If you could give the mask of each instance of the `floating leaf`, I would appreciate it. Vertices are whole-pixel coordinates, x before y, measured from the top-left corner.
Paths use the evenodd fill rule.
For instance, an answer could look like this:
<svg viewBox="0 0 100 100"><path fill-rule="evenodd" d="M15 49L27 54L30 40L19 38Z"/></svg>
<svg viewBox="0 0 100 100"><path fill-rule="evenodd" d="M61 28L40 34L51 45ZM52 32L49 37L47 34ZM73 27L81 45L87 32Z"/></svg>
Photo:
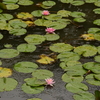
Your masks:
<svg viewBox="0 0 100 100"><path fill-rule="evenodd" d="M14 65L14 69L19 72L26 73L30 73L37 69L38 67L38 65L32 62L24 61L23 62L19 62Z"/></svg>
<svg viewBox="0 0 100 100"><path fill-rule="evenodd" d="M27 30L22 28L23 29L18 28L14 28L14 29L9 30L9 34L18 35L22 35L26 34ZM16 25L15 27L17 27ZM18 27L20 27L19 25Z"/></svg>
<svg viewBox="0 0 100 100"><path fill-rule="evenodd" d="M74 0L59 0L63 3L70 3Z"/></svg>
<svg viewBox="0 0 100 100"><path fill-rule="evenodd" d="M8 68L6 68L0 67L0 78L3 77L8 77L12 75L12 70Z"/></svg>
<svg viewBox="0 0 100 100"><path fill-rule="evenodd" d="M81 93L73 95L74 100L95 100L95 98L93 94L88 92L81 92Z"/></svg>
<svg viewBox="0 0 100 100"><path fill-rule="evenodd" d="M88 33L90 34L94 34L98 32L100 32L100 28L89 28Z"/></svg>
<svg viewBox="0 0 100 100"><path fill-rule="evenodd" d="M34 25L34 22L32 21L24 21L29 27Z"/></svg>
<svg viewBox="0 0 100 100"><path fill-rule="evenodd" d="M96 74L95 73L94 78L100 81L100 74Z"/></svg>
<svg viewBox="0 0 100 100"><path fill-rule="evenodd" d="M100 26L100 19L97 19L93 21L93 24Z"/></svg>
<svg viewBox="0 0 100 100"><path fill-rule="evenodd" d="M84 5L85 2L84 1L76 0L77 1L72 1L71 4L75 6L79 6Z"/></svg>
<svg viewBox="0 0 100 100"><path fill-rule="evenodd" d="M99 55L100 53L100 46L98 46L97 48Z"/></svg>
<svg viewBox="0 0 100 100"><path fill-rule="evenodd" d="M69 17L69 16L71 13L71 11L63 10L59 10L57 13L57 15L59 15L63 17Z"/></svg>
<svg viewBox="0 0 100 100"><path fill-rule="evenodd" d="M81 17L76 17L78 18L74 18L73 21L78 22L85 22L87 20Z"/></svg>
<svg viewBox="0 0 100 100"><path fill-rule="evenodd" d="M5 20L0 20L0 29L2 30L6 30L8 24L7 23Z"/></svg>
<svg viewBox="0 0 100 100"><path fill-rule="evenodd" d="M33 43L35 45L40 44L45 41L45 37L43 35L31 34L32 35L28 35L23 39L28 43Z"/></svg>
<svg viewBox="0 0 100 100"><path fill-rule="evenodd" d="M45 40L52 41L57 40L61 37L57 34L47 34L43 36L47 39Z"/></svg>
<svg viewBox="0 0 100 100"><path fill-rule="evenodd" d="M70 82L82 82L83 80L83 76L77 76L67 75L67 73L64 73L62 76L62 80L65 82L69 83Z"/></svg>
<svg viewBox="0 0 100 100"><path fill-rule="evenodd" d="M87 15L85 13L81 12L79 12L75 11L71 13L70 16L75 17L85 17Z"/></svg>
<svg viewBox="0 0 100 100"><path fill-rule="evenodd" d="M49 47L50 49L51 50L55 52L59 52L58 53L66 51L70 51L74 48L69 44L61 43L57 43L55 44L54 44Z"/></svg>
<svg viewBox="0 0 100 100"><path fill-rule="evenodd" d="M18 2L18 0L3 0L3 3L6 4L13 4Z"/></svg>
<svg viewBox="0 0 100 100"><path fill-rule="evenodd" d="M14 17L10 14L0 14L0 20L9 20L13 18Z"/></svg>
<svg viewBox="0 0 100 100"><path fill-rule="evenodd" d="M54 6L56 3L53 1L45 1L41 3L45 6Z"/></svg>
<svg viewBox="0 0 100 100"><path fill-rule="evenodd" d="M78 54L71 52L62 52L56 57L59 59L61 60L59 61L66 61L64 62L71 61L76 61L80 59L80 56Z"/></svg>
<svg viewBox="0 0 100 100"><path fill-rule="evenodd" d="M97 52L97 48L95 46L87 45L81 45L83 46L79 46L74 49L74 52L78 53L80 55L84 55L82 56L87 57L94 56Z"/></svg>
<svg viewBox="0 0 100 100"><path fill-rule="evenodd" d="M4 35L0 34L0 40L4 37L2 36Z"/></svg>
<svg viewBox="0 0 100 100"><path fill-rule="evenodd" d="M30 0L19 0L18 4L20 5L27 6L32 5L34 2Z"/></svg>
<svg viewBox="0 0 100 100"><path fill-rule="evenodd" d="M19 55L19 52L17 50L13 49L1 49L0 52L0 58L11 58L15 57Z"/></svg>
<svg viewBox="0 0 100 100"><path fill-rule="evenodd" d="M100 14L100 8L97 8L92 11L96 14Z"/></svg>
<svg viewBox="0 0 100 100"><path fill-rule="evenodd" d="M100 41L100 33L98 34L94 34L94 36L95 40L96 40Z"/></svg>
<svg viewBox="0 0 100 100"><path fill-rule="evenodd" d="M19 5L15 4L8 4L6 6L8 11L9 10L14 10L19 8Z"/></svg>
<svg viewBox="0 0 100 100"><path fill-rule="evenodd" d="M94 58L96 62L100 62L100 55L96 56Z"/></svg>
<svg viewBox="0 0 100 100"><path fill-rule="evenodd" d="M10 20L9 23L12 27L16 29L16 28L20 29L18 28L26 28L27 26L27 24L23 21L19 19L13 19L15 20ZM16 24L15 25L15 23L16 23Z"/></svg>
<svg viewBox="0 0 100 100"><path fill-rule="evenodd" d="M36 46L32 44L27 44L23 43L25 44L21 44L17 46L17 50L20 52L32 52L36 50Z"/></svg>
<svg viewBox="0 0 100 100"><path fill-rule="evenodd" d="M17 16L17 17L25 20L26 19L32 19L33 17L30 13L26 12L20 12L22 13L18 13Z"/></svg>
<svg viewBox="0 0 100 100"><path fill-rule="evenodd" d="M45 79L49 78L53 76L53 73L51 71L43 69L38 69L40 70L34 70L32 74L32 76L37 78L38 79Z"/></svg>
<svg viewBox="0 0 100 100"><path fill-rule="evenodd" d="M43 100L39 98L32 98L30 99L26 99L29 100Z"/></svg>
<svg viewBox="0 0 100 100"><path fill-rule="evenodd" d="M4 47L9 48L13 47L12 46L11 44L5 44Z"/></svg>
<svg viewBox="0 0 100 100"><path fill-rule="evenodd" d="M1 10L0 8L0 13L4 11L1 9L7 9L5 4L0 2L0 6Z"/></svg>
<svg viewBox="0 0 100 100"><path fill-rule="evenodd" d="M100 7L100 1L96 1L95 3L94 1L94 5L98 7Z"/></svg>
<svg viewBox="0 0 100 100"><path fill-rule="evenodd" d="M36 10L30 13L32 14L32 15L36 17L41 17L42 16L42 12L44 11L40 10Z"/></svg>
<svg viewBox="0 0 100 100"><path fill-rule="evenodd" d="M94 3L98 0L85 0L86 3Z"/></svg>
<svg viewBox="0 0 100 100"><path fill-rule="evenodd" d="M28 85L26 83L22 85L22 89L25 93L32 94L36 94L40 93L44 90L44 86L33 87Z"/></svg>
<svg viewBox="0 0 100 100"><path fill-rule="evenodd" d="M55 61L55 60L49 57L44 54L43 54L39 57L42 58L36 61L42 64L50 64Z"/></svg>
<svg viewBox="0 0 100 100"><path fill-rule="evenodd" d="M85 84L78 82L71 82L67 84L66 87L67 90L73 93L78 93L83 92L87 90L88 90L87 84L86 86Z"/></svg>
<svg viewBox="0 0 100 100"><path fill-rule="evenodd" d="M16 87L18 83L15 79L11 78L0 78L0 92L6 91L10 91L16 88Z"/></svg>
<svg viewBox="0 0 100 100"><path fill-rule="evenodd" d="M46 84L45 80L40 80L34 77L32 78L27 78L23 80L30 86L40 86Z"/></svg>

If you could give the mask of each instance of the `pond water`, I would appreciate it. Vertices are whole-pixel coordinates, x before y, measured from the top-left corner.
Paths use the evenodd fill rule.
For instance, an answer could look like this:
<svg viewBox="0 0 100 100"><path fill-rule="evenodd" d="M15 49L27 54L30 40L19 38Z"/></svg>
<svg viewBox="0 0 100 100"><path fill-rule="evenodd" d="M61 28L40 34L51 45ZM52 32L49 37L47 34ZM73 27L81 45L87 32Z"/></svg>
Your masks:
<svg viewBox="0 0 100 100"><path fill-rule="evenodd" d="M60 39L55 41L50 42L46 41L39 45L37 45L37 50L31 53L20 53L20 55L14 58L10 59L6 59L0 58L3 64L2 63L2 67L11 68L13 71L13 73L11 77L12 78L16 79L19 82L17 86L14 90L7 92L0 92L0 100L26 100L30 98L40 98L43 100L74 100L72 96L73 96L73 93L72 93L67 90L66 91L65 85L66 83L62 81L61 77L64 73L64 71L60 68L59 63L60 65L60 61L58 59L55 63L46 65L40 64L35 61L38 59L39 59L39 55L44 54L48 55L52 53L48 48L51 44L56 43L66 43L70 44L75 47L75 46L79 46L85 44L90 44L95 46L99 46L100 44L100 42L98 41L86 41L80 38L81 35L87 33L88 29L92 27L97 27L97 26L93 24L93 21L98 18L100 17L100 15L96 15L93 13L93 9L98 8L92 4L87 4L80 6L73 6L70 4L64 4L57 0L52 0L56 2L56 5L53 7L49 9L50 13L55 13L60 10L76 11L80 11L85 13L86 15L86 17L85 17L87 21L83 23L80 23L74 22L70 24L65 28L60 30L56 30L55 32L60 36ZM20 73L14 70L13 69L14 64L22 61L30 61L34 62L38 64L39 68L43 69L47 69L53 72L54 74L54 76L53 77L56 83L55 84L53 87L48 87L42 92L38 94L30 94L24 93L21 89L22 84L24 83L24 79L27 78L31 77L31 75L30 74ZM9 32L5 30L1 30L0 33L4 35L4 37L1 41L0 39L0 49L3 49L5 44L11 44L14 49L16 49L17 46L22 43L26 43L24 39L24 37L28 35L29 34L36 34L45 35L45 27L34 26L36 27L31 27L27 28L27 32L25 35L19 36L15 36L8 33ZM9 10L4 10L3 14L4 13L6 13L13 14L15 17L18 12L28 12L30 13L35 10L43 10L43 8L36 6L37 3L42 2L45 0L33 0L34 2L34 4L30 6L19 6L21 7L13 11ZM94 95L95 90L100 90L100 87L98 86L91 85L85 82L84 82L89 88L89 92L93 93ZM92 57L86 57L88 58L83 57L79 60L83 63L94 61Z"/></svg>

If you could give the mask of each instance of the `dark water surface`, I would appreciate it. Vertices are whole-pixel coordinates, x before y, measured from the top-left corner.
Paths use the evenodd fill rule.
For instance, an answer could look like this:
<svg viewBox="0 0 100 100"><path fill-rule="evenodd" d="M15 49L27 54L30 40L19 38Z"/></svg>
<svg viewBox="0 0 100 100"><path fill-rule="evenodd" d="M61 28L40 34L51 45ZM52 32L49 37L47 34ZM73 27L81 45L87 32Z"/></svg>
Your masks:
<svg viewBox="0 0 100 100"><path fill-rule="evenodd" d="M94 27L98 27L92 24L93 20L94 20L100 17L99 15L94 15L93 10L95 8L97 8L92 4L86 4L82 6L76 7L69 4L63 4L60 2L56 0L52 0L57 2L57 5L53 7L50 9L48 10L52 13L53 11L54 13L58 11L59 10L65 9L71 11L81 11L85 13L86 13L86 17L87 21L83 23L80 24L78 23L68 25L67 27L61 30L55 32L60 35L61 38L58 40L54 42L48 42L42 43L42 44L37 46L37 50L35 52L31 53L20 53L20 55L19 56L12 59L1 59L1 60L3 63L2 67L12 68L13 69L13 65L18 62L21 61L31 61L36 63L36 61L39 57L40 54L48 54L52 53L49 49L45 50L45 48L46 48L53 43L62 42L71 44L73 46L77 46L85 44L89 44L97 46L100 45L100 42L96 41L92 41L88 42L81 39L80 38L81 35L85 33L87 33L88 28ZM24 79L27 78L31 77L31 75L29 74L25 74L17 72L14 70L13 70L13 74L11 77L17 80L19 83L17 87L17 88L12 91L8 92L1 92L0 95L0 100L25 100L31 98L36 98L34 97L40 98L43 100L73 100L72 95L73 97L73 93L70 92L65 89L65 83L61 79L61 77L64 72L59 66L60 61L56 61L55 63L50 65L46 65L38 64L40 68L52 70L54 74L54 78L56 82L54 87L52 88L45 88L45 89L42 93L34 95L32 94L28 94L24 93L21 89L21 85L24 83ZM34 27L27 29L28 30L27 34L26 34L22 36L14 36L10 35L7 31L0 31L4 36L4 39L0 40L0 49L3 49L5 44L12 44L14 49L16 49L17 46L22 43L27 43L24 41L24 37L29 34L40 34L44 35L45 33L45 28L39 27ZM5 10L4 13L10 13L14 15L15 17L18 12L31 12L35 10L42 9L42 8L35 6L35 4L44 1L42 0L32 0L35 2L34 5L28 6L22 6L18 9L13 11L9 11ZM89 92L94 93L96 89L97 90L100 90L100 87L95 87L97 86L90 85L87 83L86 83L89 87ZM83 63L94 60L91 58L82 58L80 61Z"/></svg>

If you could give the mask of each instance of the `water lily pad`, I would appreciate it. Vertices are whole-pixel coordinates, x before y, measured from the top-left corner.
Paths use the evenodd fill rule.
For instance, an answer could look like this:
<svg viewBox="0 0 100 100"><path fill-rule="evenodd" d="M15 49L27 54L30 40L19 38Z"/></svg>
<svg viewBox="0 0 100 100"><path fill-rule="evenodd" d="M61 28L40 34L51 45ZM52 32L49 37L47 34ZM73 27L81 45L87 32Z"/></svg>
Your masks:
<svg viewBox="0 0 100 100"><path fill-rule="evenodd" d="M0 78L0 92L6 91L10 91L16 88L16 87L18 83L15 79L11 78Z"/></svg>
<svg viewBox="0 0 100 100"><path fill-rule="evenodd" d="M23 80L30 86L40 86L46 84L45 80L40 80L34 77L32 78L27 78Z"/></svg>
<svg viewBox="0 0 100 100"><path fill-rule="evenodd" d="M73 82L82 82L83 80L83 76L77 76L67 75L67 73L65 73L62 75L62 79L63 81L68 83Z"/></svg>
<svg viewBox="0 0 100 100"><path fill-rule="evenodd" d="M18 4L20 5L27 6L32 5L34 2L30 0L19 0Z"/></svg>
<svg viewBox="0 0 100 100"><path fill-rule="evenodd" d="M7 25L8 25L6 21L4 20L0 20L0 29L2 30L6 30Z"/></svg>
<svg viewBox="0 0 100 100"><path fill-rule="evenodd" d="M59 10L57 13L57 15L59 15L63 17L69 17L69 16L71 13L71 11L63 10Z"/></svg>
<svg viewBox="0 0 100 100"><path fill-rule="evenodd" d="M54 6L56 3L53 1L45 1L41 3L45 6Z"/></svg>
<svg viewBox="0 0 100 100"><path fill-rule="evenodd" d="M87 45L81 45L83 46L79 46L74 49L74 52L78 53L79 55L83 55L84 57L88 57L96 55L97 51L97 48L95 46Z"/></svg>
<svg viewBox="0 0 100 100"><path fill-rule="evenodd" d="M70 3L74 0L59 0L63 3Z"/></svg>
<svg viewBox="0 0 100 100"><path fill-rule="evenodd" d="M100 32L100 28L89 28L88 31L89 34L94 34L98 32Z"/></svg>
<svg viewBox="0 0 100 100"><path fill-rule="evenodd" d="M44 86L33 87L28 85L25 83L22 85L22 89L25 93L32 94L36 94L40 93L44 90Z"/></svg>
<svg viewBox="0 0 100 100"><path fill-rule="evenodd" d="M75 6L80 6L85 4L85 2L84 1L76 0L77 1L72 1L71 4Z"/></svg>
<svg viewBox="0 0 100 100"><path fill-rule="evenodd" d="M16 29L16 28L20 29L18 28L26 28L27 26L27 24L23 21L19 19L13 19L15 20L10 20L9 23L12 27ZM15 25L15 23L16 23L16 24Z"/></svg>
<svg viewBox="0 0 100 100"><path fill-rule="evenodd" d="M18 2L18 0L3 0L3 3L6 4L14 4Z"/></svg>
<svg viewBox="0 0 100 100"><path fill-rule="evenodd" d="M23 39L28 43L33 43L35 45L40 44L45 41L45 37L43 35L31 34L32 35L28 35Z"/></svg>
<svg viewBox="0 0 100 100"><path fill-rule="evenodd" d="M86 86L85 84L78 82L71 82L67 84L66 87L67 90L73 93L78 93L83 92L87 90L88 90L87 84Z"/></svg>
<svg viewBox="0 0 100 100"><path fill-rule="evenodd" d="M43 100L39 98L32 98L30 99L26 99L29 100Z"/></svg>
<svg viewBox="0 0 100 100"><path fill-rule="evenodd" d="M93 3L97 1L98 0L85 0L86 3Z"/></svg>
<svg viewBox="0 0 100 100"><path fill-rule="evenodd" d="M96 14L100 14L100 8L97 8L92 11Z"/></svg>
<svg viewBox="0 0 100 100"><path fill-rule="evenodd" d="M12 46L11 44L5 44L4 47L9 48L13 47Z"/></svg>
<svg viewBox="0 0 100 100"><path fill-rule="evenodd" d="M29 13L27 12L20 12L22 13L18 13L17 16L17 17L25 20L26 19L30 19L34 17Z"/></svg>
<svg viewBox="0 0 100 100"><path fill-rule="evenodd" d="M22 35L26 34L27 30L22 28L21 29L19 28L16 28L9 30L9 34L12 34L18 36L18 35ZM15 27L17 27L16 25Z"/></svg>
<svg viewBox="0 0 100 100"><path fill-rule="evenodd" d="M96 74L95 73L94 78L100 81L100 74Z"/></svg>
<svg viewBox="0 0 100 100"><path fill-rule="evenodd" d="M55 52L61 53L62 52L67 51L71 51L73 48L74 47L69 44L61 43L57 43L55 44L54 44L49 47L50 49L51 50Z"/></svg>
<svg viewBox="0 0 100 100"><path fill-rule="evenodd" d="M0 78L3 77L8 77L12 75L12 70L8 68L6 68L0 67Z"/></svg>
<svg viewBox="0 0 100 100"><path fill-rule="evenodd" d="M32 44L27 44L23 43L25 44L21 44L17 46L17 50L20 52L32 52L36 50L36 46Z"/></svg>
<svg viewBox="0 0 100 100"><path fill-rule="evenodd" d="M59 61L66 61L64 62L71 61L76 61L80 59L80 56L78 54L71 52L62 52L56 57L59 59L61 60Z"/></svg>
<svg viewBox="0 0 100 100"><path fill-rule="evenodd" d="M94 1L94 5L98 7L100 7L100 1L96 1L95 3Z"/></svg>
<svg viewBox="0 0 100 100"><path fill-rule="evenodd" d="M93 24L100 26L100 19L97 19L93 21Z"/></svg>
<svg viewBox="0 0 100 100"><path fill-rule="evenodd" d="M81 92L81 93L73 95L74 100L95 100L95 96L91 93L87 92Z"/></svg>
<svg viewBox="0 0 100 100"><path fill-rule="evenodd" d="M32 14L32 15L36 17L41 17L42 16L42 12L44 11L40 10L36 10L30 13Z"/></svg>
<svg viewBox="0 0 100 100"><path fill-rule="evenodd" d="M26 73L30 73L37 69L38 67L38 65L32 62L24 61L20 62L19 62L14 65L14 69L19 72Z"/></svg>
<svg viewBox="0 0 100 100"><path fill-rule="evenodd" d="M78 18L74 18L73 21L77 22L81 22L79 23L84 22L87 20L81 17L76 17Z"/></svg>
<svg viewBox="0 0 100 100"><path fill-rule="evenodd" d="M4 35L0 34L0 40L4 37L2 36Z"/></svg>
<svg viewBox="0 0 100 100"><path fill-rule="evenodd" d="M11 58L15 57L19 55L19 52L17 50L13 49L1 49L0 52L0 58Z"/></svg>
<svg viewBox="0 0 100 100"><path fill-rule="evenodd" d="M61 37L57 34L47 34L43 36L45 37L47 41L52 41L57 40Z"/></svg>
<svg viewBox="0 0 100 100"><path fill-rule="evenodd" d="M94 58L96 62L100 62L100 55L96 56Z"/></svg>
<svg viewBox="0 0 100 100"><path fill-rule="evenodd" d="M8 11L9 10L14 10L19 8L19 5L15 4L8 4L6 6Z"/></svg>
<svg viewBox="0 0 100 100"><path fill-rule="evenodd" d="M32 74L32 76L37 78L38 79L45 79L49 78L53 76L53 73L51 71L43 69L38 69L40 70L34 70Z"/></svg>
<svg viewBox="0 0 100 100"><path fill-rule="evenodd" d="M100 46L98 46L97 48L99 55L100 53Z"/></svg>
<svg viewBox="0 0 100 100"><path fill-rule="evenodd" d="M0 14L0 20L9 20L13 18L14 17L10 14Z"/></svg>

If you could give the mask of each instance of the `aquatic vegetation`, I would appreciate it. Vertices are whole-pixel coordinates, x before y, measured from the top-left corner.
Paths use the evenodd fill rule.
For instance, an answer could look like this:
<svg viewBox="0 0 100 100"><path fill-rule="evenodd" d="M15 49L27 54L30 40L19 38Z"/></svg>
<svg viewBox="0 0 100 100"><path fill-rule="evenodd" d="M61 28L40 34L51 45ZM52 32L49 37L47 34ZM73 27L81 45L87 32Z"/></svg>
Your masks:
<svg viewBox="0 0 100 100"><path fill-rule="evenodd" d="M48 33L54 33L55 29L51 28L48 28L44 30Z"/></svg>
<svg viewBox="0 0 100 100"><path fill-rule="evenodd" d="M49 15L50 14L49 11L45 10L41 13L44 15Z"/></svg>
<svg viewBox="0 0 100 100"><path fill-rule="evenodd" d="M55 83L54 79L50 78L47 78L46 80L45 78L46 84L47 85L53 86L54 82Z"/></svg>

